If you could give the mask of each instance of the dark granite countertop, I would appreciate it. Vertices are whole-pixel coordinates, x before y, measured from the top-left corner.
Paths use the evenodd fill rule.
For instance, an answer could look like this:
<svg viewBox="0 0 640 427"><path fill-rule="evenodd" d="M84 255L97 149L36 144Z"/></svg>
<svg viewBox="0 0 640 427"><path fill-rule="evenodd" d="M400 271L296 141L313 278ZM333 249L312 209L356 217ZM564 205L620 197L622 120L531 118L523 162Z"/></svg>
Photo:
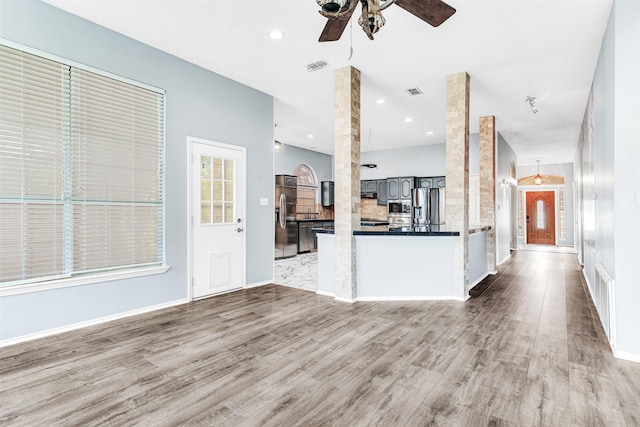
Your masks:
<svg viewBox="0 0 640 427"><path fill-rule="evenodd" d="M363 226L358 230L354 230L353 234L356 235L383 236L459 236L460 233L456 231L448 231L439 226L412 226L402 227L383 225L378 226ZM323 234L334 234L334 228L313 228L312 231Z"/></svg>
<svg viewBox="0 0 640 427"><path fill-rule="evenodd" d="M403 227L384 225L366 226L364 222L359 230L354 230L353 235L393 236L458 236L461 234L457 231L446 230L445 226L436 225L430 226L407 226ZM491 226L475 226L469 230L469 234L477 233L490 230ZM316 233L333 234L334 228L324 228L320 227L311 229Z"/></svg>

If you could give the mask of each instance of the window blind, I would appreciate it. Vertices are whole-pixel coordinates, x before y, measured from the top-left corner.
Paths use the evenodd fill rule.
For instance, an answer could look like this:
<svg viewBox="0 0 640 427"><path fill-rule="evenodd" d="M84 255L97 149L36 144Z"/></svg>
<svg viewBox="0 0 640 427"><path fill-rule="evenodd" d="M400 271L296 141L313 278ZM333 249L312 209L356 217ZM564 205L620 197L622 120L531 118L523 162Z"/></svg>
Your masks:
<svg viewBox="0 0 640 427"><path fill-rule="evenodd" d="M162 255L162 157L163 102L161 94L72 67L71 74L72 123L71 132L73 160L70 173L73 177L72 199L75 236L73 264L76 273L108 268L158 263Z"/></svg>
<svg viewBox="0 0 640 427"><path fill-rule="evenodd" d="M5 46L0 44L0 285L12 285L46 280L111 269L163 263L164 97L161 93Z"/></svg>

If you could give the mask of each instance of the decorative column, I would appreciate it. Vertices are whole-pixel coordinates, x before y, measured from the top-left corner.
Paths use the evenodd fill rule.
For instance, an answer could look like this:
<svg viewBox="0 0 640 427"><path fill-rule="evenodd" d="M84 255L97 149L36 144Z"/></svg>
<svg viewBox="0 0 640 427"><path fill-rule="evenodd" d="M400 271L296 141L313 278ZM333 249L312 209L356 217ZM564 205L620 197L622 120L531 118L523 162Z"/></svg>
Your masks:
<svg viewBox="0 0 640 427"><path fill-rule="evenodd" d="M335 196L334 213L335 269L335 299L353 303L357 295L356 252L356 242L352 232L359 227L361 218L360 209L360 71L354 67L348 66L335 71L334 92L334 163L335 183L334 192Z"/></svg>
<svg viewBox="0 0 640 427"><path fill-rule="evenodd" d="M496 141L495 116L485 116L480 118L479 124L480 172L480 220L482 225L487 225L491 227L487 234L487 271L491 274L496 274L496 218L495 214L496 198L496 184L495 180L496 156Z"/></svg>
<svg viewBox="0 0 640 427"><path fill-rule="evenodd" d="M446 226L448 230L459 231L461 235L455 238L455 296L465 300L468 296L468 256L469 228L469 118L470 76L465 72L447 76L446 144Z"/></svg>

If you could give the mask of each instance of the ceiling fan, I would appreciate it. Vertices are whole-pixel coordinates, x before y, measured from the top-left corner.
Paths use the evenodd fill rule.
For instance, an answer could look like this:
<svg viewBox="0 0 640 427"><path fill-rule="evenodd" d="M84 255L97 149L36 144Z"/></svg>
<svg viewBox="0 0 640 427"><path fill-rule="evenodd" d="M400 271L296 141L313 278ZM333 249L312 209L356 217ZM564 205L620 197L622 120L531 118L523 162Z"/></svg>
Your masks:
<svg viewBox="0 0 640 427"><path fill-rule="evenodd" d="M373 35L385 24L385 20L381 12L390 6L395 4L435 27L439 26L456 12L454 8L440 0L316 0L322 9L319 13L329 19L319 38L320 42L339 40L357 5L362 4L362 12L358 22L370 40L373 40Z"/></svg>

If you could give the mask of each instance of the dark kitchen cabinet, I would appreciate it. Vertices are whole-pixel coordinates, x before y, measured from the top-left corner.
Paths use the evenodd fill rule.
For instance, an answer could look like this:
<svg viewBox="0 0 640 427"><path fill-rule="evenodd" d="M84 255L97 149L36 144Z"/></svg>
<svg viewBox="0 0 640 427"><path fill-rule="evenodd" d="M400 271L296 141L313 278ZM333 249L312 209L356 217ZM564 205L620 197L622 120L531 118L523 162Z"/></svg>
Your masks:
<svg viewBox="0 0 640 427"><path fill-rule="evenodd" d="M420 177L416 178L416 187L419 188L431 188L434 186L433 179L432 177Z"/></svg>
<svg viewBox="0 0 640 427"><path fill-rule="evenodd" d="M377 180L366 180L365 179L364 184L365 193L376 193L377 191Z"/></svg>
<svg viewBox="0 0 640 427"><path fill-rule="evenodd" d="M395 178L387 178L387 194L388 200L410 200L412 191L410 191L414 188L415 182L415 177L399 177Z"/></svg>
<svg viewBox="0 0 640 427"><path fill-rule="evenodd" d="M399 200L400 196L399 178L387 178L387 196L388 200Z"/></svg>
<svg viewBox="0 0 640 427"><path fill-rule="evenodd" d="M445 188L446 181L446 177L445 176L442 176L438 177L433 177L433 186L437 188Z"/></svg>
<svg viewBox="0 0 640 427"><path fill-rule="evenodd" d="M386 178L381 180L377 180L376 182L377 186L377 205L387 205L388 196L387 195L387 182Z"/></svg>
<svg viewBox="0 0 640 427"><path fill-rule="evenodd" d="M404 177L399 179L400 195L400 200L410 200L412 195L412 189L414 188L415 178L413 177Z"/></svg>

